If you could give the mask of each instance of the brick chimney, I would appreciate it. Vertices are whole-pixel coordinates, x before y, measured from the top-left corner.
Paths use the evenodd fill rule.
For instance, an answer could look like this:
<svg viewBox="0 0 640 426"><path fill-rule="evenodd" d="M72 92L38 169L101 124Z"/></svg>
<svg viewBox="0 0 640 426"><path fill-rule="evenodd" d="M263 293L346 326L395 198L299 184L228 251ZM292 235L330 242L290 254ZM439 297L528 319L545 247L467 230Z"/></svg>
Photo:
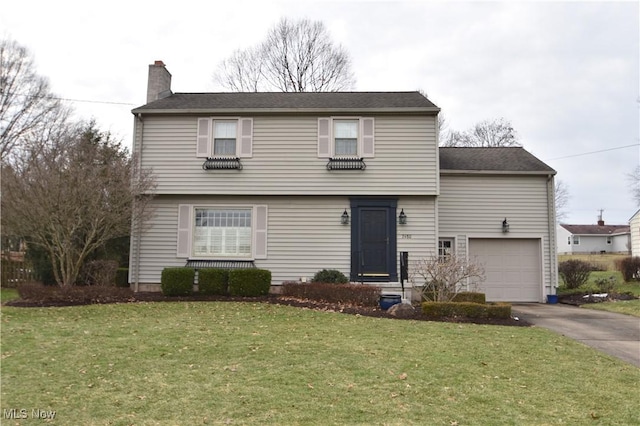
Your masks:
<svg viewBox="0 0 640 426"><path fill-rule="evenodd" d="M599 212L597 224L599 226L604 226L605 224L604 220L603 219L603 210L602 208Z"/></svg>
<svg viewBox="0 0 640 426"><path fill-rule="evenodd" d="M171 89L171 75L166 68L164 63L162 60L158 60L149 66L147 96L147 103L170 96L172 94Z"/></svg>

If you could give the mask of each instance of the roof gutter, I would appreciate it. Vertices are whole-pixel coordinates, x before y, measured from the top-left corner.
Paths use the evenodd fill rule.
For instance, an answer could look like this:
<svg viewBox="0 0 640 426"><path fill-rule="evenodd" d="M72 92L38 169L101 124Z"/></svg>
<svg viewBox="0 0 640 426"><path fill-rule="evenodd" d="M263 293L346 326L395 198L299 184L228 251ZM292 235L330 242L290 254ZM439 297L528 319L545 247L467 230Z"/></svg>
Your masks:
<svg viewBox="0 0 640 426"><path fill-rule="evenodd" d="M449 175L532 175L549 176L553 176L557 174L557 172L548 170L544 171L526 171L504 170L461 170L445 169L441 169L439 174L444 175L444 174Z"/></svg>
<svg viewBox="0 0 640 426"><path fill-rule="evenodd" d="M156 109L140 107L132 110L133 114L143 113L148 114L196 114L256 114L289 114L293 113L300 114L318 114L353 113L357 112L370 113L391 113L414 114L436 114L440 112L440 108L434 107L408 107L386 108L200 108L170 109Z"/></svg>

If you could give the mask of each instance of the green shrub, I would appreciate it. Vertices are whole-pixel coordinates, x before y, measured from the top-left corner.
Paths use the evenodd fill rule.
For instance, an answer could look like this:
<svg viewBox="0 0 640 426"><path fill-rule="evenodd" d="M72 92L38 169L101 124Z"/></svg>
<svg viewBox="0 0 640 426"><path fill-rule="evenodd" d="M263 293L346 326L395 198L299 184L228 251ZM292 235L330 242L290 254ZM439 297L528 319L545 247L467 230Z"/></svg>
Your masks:
<svg viewBox="0 0 640 426"><path fill-rule="evenodd" d="M282 284L281 293L283 296L287 296L324 302L328 303L351 304L359 306L377 306L379 302L380 292L380 288L376 286L357 284L308 283L286 282Z"/></svg>
<svg viewBox="0 0 640 426"><path fill-rule="evenodd" d="M173 268L164 268L161 275L161 285L162 293L167 296L183 296L192 294L195 275L195 269L184 267L175 267Z"/></svg>
<svg viewBox="0 0 640 426"><path fill-rule="evenodd" d="M206 269L200 269L198 273L198 282L199 292L203 294L220 295L228 295L229 269L204 268Z"/></svg>
<svg viewBox="0 0 640 426"><path fill-rule="evenodd" d="M483 304L467 302L422 302L422 310L425 315L433 318L452 317L481 318L511 318L511 305L505 303L487 304Z"/></svg>
<svg viewBox="0 0 640 426"><path fill-rule="evenodd" d="M452 302L468 302L482 304L486 304L486 298L484 293L474 292L459 292L453 297Z"/></svg>
<svg viewBox="0 0 640 426"><path fill-rule="evenodd" d="M558 287L555 293L559 296L564 296L583 295L594 292L583 287L575 289L569 289L563 286L564 287Z"/></svg>
<svg viewBox="0 0 640 426"><path fill-rule="evenodd" d="M124 288L129 287L128 276L128 272L129 272L128 268L118 268L116 273L116 277L115 281L117 287L121 287Z"/></svg>
<svg viewBox="0 0 640 426"><path fill-rule="evenodd" d="M324 269L317 272L312 279L312 282L317 283L337 283L344 284L349 282L346 276L341 272L337 270L333 269Z"/></svg>
<svg viewBox="0 0 640 426"><path fill-rule="evenodd" d="M575 289L586 283L589 277L592 267L588 262L572 259L573 260L564 261L559 264L558 271L568 289Z"/></svg>
<svg viewBox="0 0 640 426"><path fill-rule="evenodd" d="M230 295L235 296L253 297L267 295L269 292L271 281L271 272L267 270L254 268L248 268L246 269L234 269L229 271L228 290Z"/></svg>
<svg viewBox="0 0 640 426"><path fill-rule="evenodd" d="M611 276L607 278L600 278L595 280L595 285L597 286L599 293L611 293L614 289L617 284L617 280L615 276Z"/></svg>
<svg viewBox="0 0 640 426"><path fill-rule="evenodd" d="M626 257L622 259L616 261L616 269L622 273L624 281L628 282L634 280L640 280L640 257L634 256L636 257Z"/></svg>

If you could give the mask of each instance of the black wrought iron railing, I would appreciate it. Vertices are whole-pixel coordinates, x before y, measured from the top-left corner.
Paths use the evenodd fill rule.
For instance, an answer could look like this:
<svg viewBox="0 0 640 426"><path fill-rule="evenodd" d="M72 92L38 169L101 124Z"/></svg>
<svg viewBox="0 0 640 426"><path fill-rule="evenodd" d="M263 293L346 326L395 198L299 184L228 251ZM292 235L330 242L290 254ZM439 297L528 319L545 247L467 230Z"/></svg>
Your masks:
<svg viewBox="0 0 640 426"><path fill-rule="evenodd" d="M235 269L256 268L254 261L227 260L187 260L185 267L190 267L196 269L214 268L219 269Z"/></svg>
<svg viewBox="0 0 640 426"><path fill-rule="evenodd" d="M231 169L242 170L243 167L239 157L222 157L218 158L214 157L212 158L207 158L203 164L202 168L205 170L224 169Z"/></svg>
<svg viewBox="0 0 640 426"><path fill-rule="evenodd" d="M338 157L330 158L326 166L327 170L366 170L366 164L363 158L356 158Z"/></svg>

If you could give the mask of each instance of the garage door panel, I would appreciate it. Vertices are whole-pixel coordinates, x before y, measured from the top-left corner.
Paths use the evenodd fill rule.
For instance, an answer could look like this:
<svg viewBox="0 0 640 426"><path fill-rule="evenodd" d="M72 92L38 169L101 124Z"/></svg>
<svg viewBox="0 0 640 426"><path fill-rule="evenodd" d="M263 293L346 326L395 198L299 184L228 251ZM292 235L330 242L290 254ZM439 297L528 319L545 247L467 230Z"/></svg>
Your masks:
<svg viewBox="0 0 640 426"><path fill-rule="evenodd" d="M541 299L542 281L540 239L469 239L469 253L471 259L483 265L485 269L485 282L477 284L477 290L485 293L488 301L537 302Z"/></svg>

